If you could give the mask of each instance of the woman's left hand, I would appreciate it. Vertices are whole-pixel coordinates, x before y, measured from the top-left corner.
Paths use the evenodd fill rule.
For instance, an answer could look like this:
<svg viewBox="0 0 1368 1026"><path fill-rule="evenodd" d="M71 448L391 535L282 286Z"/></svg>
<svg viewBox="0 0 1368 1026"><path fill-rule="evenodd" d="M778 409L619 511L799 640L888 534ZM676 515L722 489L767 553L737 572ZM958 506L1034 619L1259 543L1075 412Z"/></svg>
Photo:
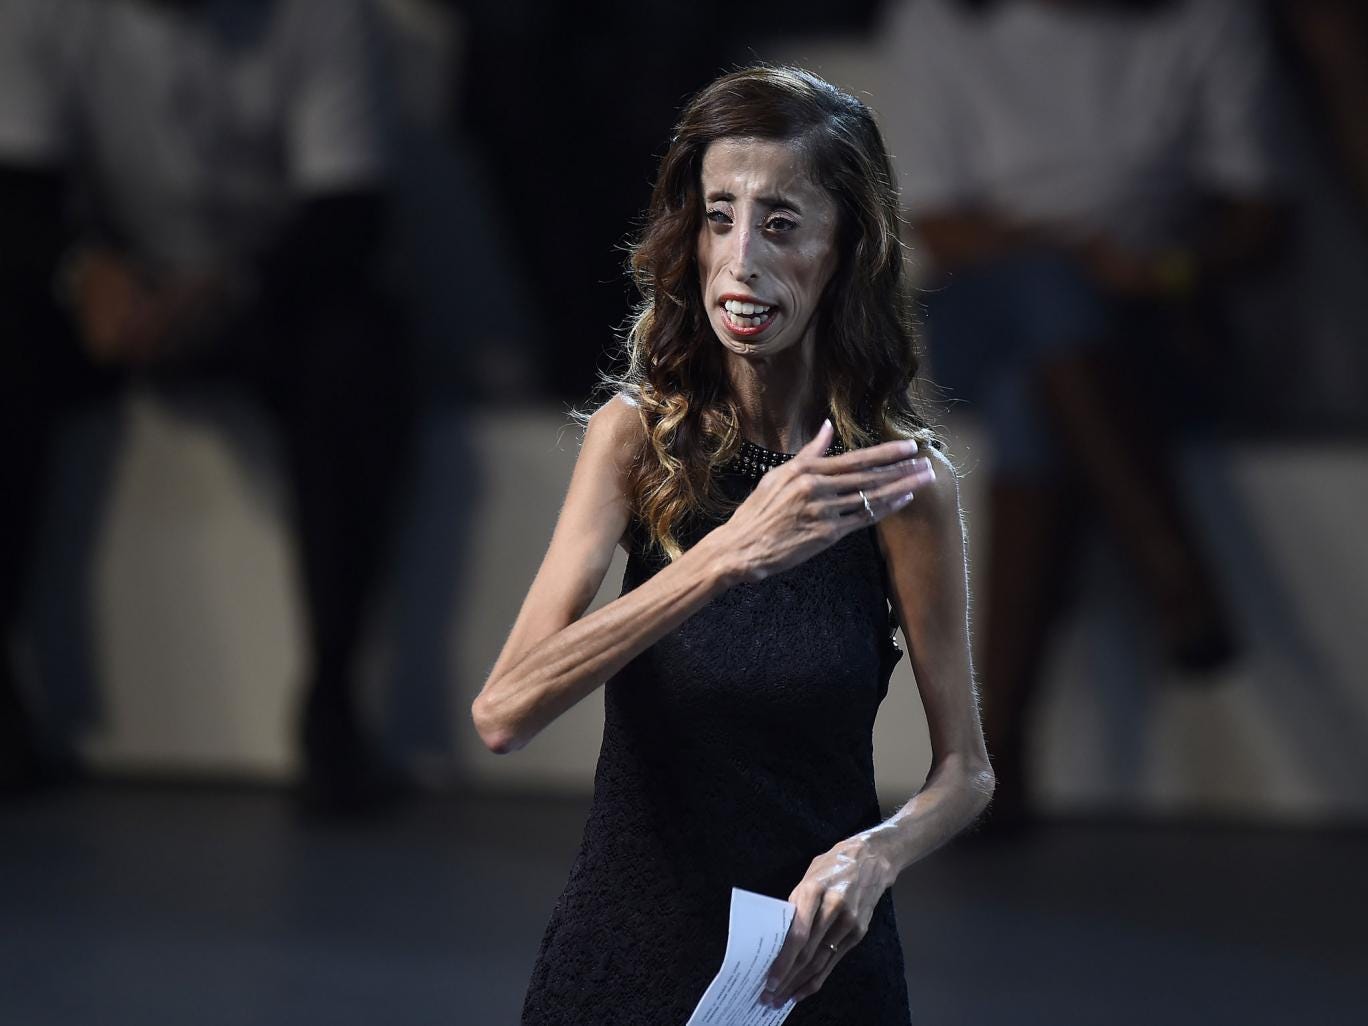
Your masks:
<svg viewBox="0 0 1368 1026"><path fill-rule="evenodd" d="M836 964L865 936L878 901L893 882L893 868L864 835L856 835L814 859L803 879L787 899L798 907L782 947L772 963L761 1002L778 1008L791 999L801 1000L819 991Z"/></svg>

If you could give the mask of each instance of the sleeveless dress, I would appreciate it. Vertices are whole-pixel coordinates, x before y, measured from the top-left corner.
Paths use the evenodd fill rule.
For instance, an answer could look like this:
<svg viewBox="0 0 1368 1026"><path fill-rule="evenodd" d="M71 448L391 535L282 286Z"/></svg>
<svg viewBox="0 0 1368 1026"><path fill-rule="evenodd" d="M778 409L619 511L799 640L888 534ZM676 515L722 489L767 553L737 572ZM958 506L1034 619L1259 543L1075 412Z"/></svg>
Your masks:
<svg viewBox="0 0 1368 1026"><path fill-rule="evenodd" d="M805 562L756 583L738 583L628 663L605 684L605 722L592 803L578 854L546 928L524 1002L522 1026L683 1026L723 961L732 886L787 900L816 855L882 820L874 783L871 728L901 650L894 637L884 564L872 525L852 532ZM819 992L799 1002L785 1022L791 1026L905 1026L911 1022L892 895L884 893L863 940L843 956ZM668 563L663 554L645 547L642 525L633 520L622 594L638 586ZM719 473L718 485L731 498L744 499L759 478L732 467ZM719 523L699 521L680 536L686 549ZM783 458L746 441L743 448Z"/></svg>

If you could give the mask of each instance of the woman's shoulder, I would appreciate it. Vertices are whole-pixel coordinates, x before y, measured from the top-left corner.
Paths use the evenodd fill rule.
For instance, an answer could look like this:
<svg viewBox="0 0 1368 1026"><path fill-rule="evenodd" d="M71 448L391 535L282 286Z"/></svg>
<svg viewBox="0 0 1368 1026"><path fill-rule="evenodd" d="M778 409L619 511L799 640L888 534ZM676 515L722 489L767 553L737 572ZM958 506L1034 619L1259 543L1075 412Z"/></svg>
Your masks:
<svg viewBox="0 0 1368 1026"><path fill-rule="evenodd" d="M587 424L612 437L619 445L628 446L639 445L646 437L646 427L639 401L627 391L617 391L587 417Z"/></svg>
<svg viewBox="0 0 1368 1026"><path fill-rule="evenodd" d="M618 392L604 402L587 417L585 424L585 446L610 455L621 481L625 482L632 463L637 458L646 435L645 427L637 403L628 393Z"/></svg>
<svg viewBox="0 0 1368 1026"><path fill-rule="evenodd" d="M928 460L934 473L930 481L916 489L916 496L914 500L882 519L874 526L885 550L901 541L905 542L923 538L941 540L962 539L963 517L959 484L960 473L944 448L929 442L922 442L917 455Z"/></svg>

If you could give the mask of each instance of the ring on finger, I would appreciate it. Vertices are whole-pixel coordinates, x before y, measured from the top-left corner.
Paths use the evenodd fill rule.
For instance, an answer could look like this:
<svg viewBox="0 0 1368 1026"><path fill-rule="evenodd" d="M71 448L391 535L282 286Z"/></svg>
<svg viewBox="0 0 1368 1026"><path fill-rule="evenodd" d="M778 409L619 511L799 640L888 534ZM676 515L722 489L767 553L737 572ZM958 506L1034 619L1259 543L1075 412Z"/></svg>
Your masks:
<svg viewBox="0 0 1368 1026"><path fill-rule="evenodd" d="M863 503L865 511L866 511L872 521L878 519L867 497L862 489L857 490Z"/></svg>

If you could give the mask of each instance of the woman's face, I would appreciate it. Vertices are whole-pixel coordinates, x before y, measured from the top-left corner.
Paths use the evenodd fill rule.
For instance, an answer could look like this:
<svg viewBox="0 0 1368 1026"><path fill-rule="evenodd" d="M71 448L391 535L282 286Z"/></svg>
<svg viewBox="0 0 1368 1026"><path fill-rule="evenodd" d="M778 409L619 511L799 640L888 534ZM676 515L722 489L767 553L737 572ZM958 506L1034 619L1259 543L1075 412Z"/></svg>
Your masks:
<svg viewBox="0 0 1368 1026"><path fill-rule="evenodd" d="M696 245L703 301L715 333L727 350L747 357L769 357L798 346L813 328L813 315L837 264L838 208L828 192L810 179L802 153L790 142L748 138L724 138L709 144L702 160L701 183L705 214Z"/></svg>

